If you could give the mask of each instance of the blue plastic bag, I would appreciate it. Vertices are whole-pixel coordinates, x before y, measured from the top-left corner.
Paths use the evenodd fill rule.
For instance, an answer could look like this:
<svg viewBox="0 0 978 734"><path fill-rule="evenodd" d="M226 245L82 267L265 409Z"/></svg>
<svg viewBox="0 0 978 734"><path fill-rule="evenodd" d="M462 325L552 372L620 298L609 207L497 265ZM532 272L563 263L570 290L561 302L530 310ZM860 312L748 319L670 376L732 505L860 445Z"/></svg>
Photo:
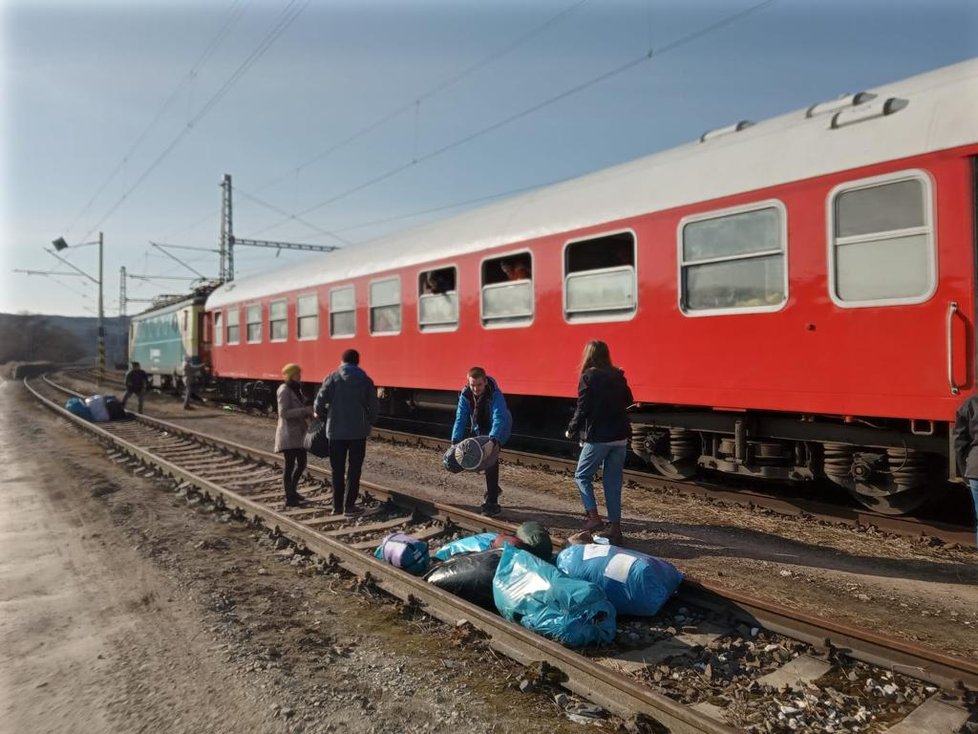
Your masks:
<svg viewBox="0 0 978 734"><path fill-rule="evenodd" d="M69 412L90 422L94 422L94 419L90 410L83 400L77 397L71 397L66 402L64 406Z"/></svg>
<svg viewBox="0 0 978 734"><path fill-rule="evenodd" d="M374 556L396 567L418 576L422 575L430 565L429 549L426 542L402 533L392 533L385 538L375 551Z"/></svg>
<svg viewBox="0 0 978 734"><path fill-rule="evenodd" d="M526 628L571 647L580 647L613 641L616 634L616 611L599 585L564 575L554 566L521 549L506 545L493 580L493 600L500 614L508 620L517 622Z"/></svg>
<svg viewBox="0 0 978 734"><path fill-rule="evenodd" d="M434 557L439 560L444 561L452 556L460 553L479 552L489 550L498 533L491 532L487 532L461 538L446 544L441 547L434 553Z"/></svg>
<svg viewBox="0 0 978 734"><path fill-rule="evenodd" d="M583 545L569 545L558 554L556 561L557 568L571 577L587 580L600 586L619 614L642 616L654 616L682 582L683 574L671 564L653 556L611 545L587 544Z"/></svg>

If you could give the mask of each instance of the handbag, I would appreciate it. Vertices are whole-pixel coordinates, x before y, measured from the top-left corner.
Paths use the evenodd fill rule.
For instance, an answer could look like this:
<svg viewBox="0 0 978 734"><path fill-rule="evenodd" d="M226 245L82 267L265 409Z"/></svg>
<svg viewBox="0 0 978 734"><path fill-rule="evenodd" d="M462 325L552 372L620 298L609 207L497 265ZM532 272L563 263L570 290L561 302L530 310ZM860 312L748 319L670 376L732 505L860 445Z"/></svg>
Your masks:
<svg viewBox="0 0 978 734"><path fill-rule="evenodd" d="M329 440L326 433L326 425L324 421L314 420L307 431L304 438L304 447L307 451L320 458L327 458L329 455Z"/></svg>

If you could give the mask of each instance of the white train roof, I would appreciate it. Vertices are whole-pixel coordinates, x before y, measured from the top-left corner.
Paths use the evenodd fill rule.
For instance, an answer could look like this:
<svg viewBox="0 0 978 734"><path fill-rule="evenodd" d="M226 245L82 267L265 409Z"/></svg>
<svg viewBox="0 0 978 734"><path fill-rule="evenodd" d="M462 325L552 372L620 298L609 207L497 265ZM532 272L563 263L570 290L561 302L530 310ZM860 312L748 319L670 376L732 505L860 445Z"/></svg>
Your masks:
<svg viewBox="0 0 978 734"><path fill-rule="evenodd" d="M863 97L834 100L737 130L733 126L706 135L704 140L680 146L404 232L396 233L259 275L242 278L221 286L206 301L209 309L428 262L446 260L467 253L592 226L638 215L872 164L978 142L978 62L977 58L871 90Z"/></svg>

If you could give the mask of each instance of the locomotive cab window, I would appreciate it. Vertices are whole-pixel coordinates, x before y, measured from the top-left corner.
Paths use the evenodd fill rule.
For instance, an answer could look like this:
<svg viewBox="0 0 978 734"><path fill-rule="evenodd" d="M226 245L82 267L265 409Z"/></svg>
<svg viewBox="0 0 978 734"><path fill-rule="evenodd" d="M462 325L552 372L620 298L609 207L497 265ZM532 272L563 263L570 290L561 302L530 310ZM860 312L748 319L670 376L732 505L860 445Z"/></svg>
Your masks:
<svg viewBox="0 0 978 734"><path fill-rule="evenodd" d="M297 338L300 340L313 340L318 338L318 298L316 294L298 296L296 310L297 332Z"/></svg>
<svg viewBox="0 0 978 734"><path fill-rule="evenodd" d="M564 316L569 321L603 321L630 317L636 310L635 238L632 232L622 232L567 244L564 253Z"/></svg>
<svg viewBox="0 0 978 734"><path fill-rule="evenodd" d="M256 343L261 342L262 337L261 304L254 304L247 307L246 312L246 339L248 343Z"/></svg>
<svg viewBox="0 0 978 734"><path fill-rule="evenodd" d="M401 303L400 278L390 278L384 280L373 282L369 284L369 325L371 334L388 334L399 333L401 328Z"/></svg>
<svg viewBox="0 0 978 734"><path fill-rule="evenodd" d="M936 287L936 272L929 179L922 171L846 184L834 190L829 200L830 231L831 235L829 268L831 296L837 305L849 307L918 303L928 299Z"/></svg>
<svg viewBox="0 0 978 734"><path fill-rule="evenodd" d="M453 329L458 323L457 271L455 267L446 267L419 273L418 286L418 303L419 327L421 331L435 331Z"/></svg>
<svg viewBox="0 0 978 734"><path fill-rule="evenodd" d="M330 294L330 337L347 337L354 336L356 331L355 310L355 298L354 285L331 289Z"/></svg>
<svg viewBox="0 0 978 734"><path fill-rule="evenodd" d="M240 312L238 308L230 308L227 313L226 340L228 345L235 345L240 343L239 328L239 322Z"/></svg>
<svg viewBox="0 0 978 734"><path fill-rule="evenodd" d="M213 331L213 342L215 346L222 346L224 342L223 321L223 312L219 311L214 312Z"/></svg>
<svg viewBox="0 0 978 734"><path fill-rule="evenodd" d="M504 326L529 324L532 320L534 311L533 290L532 257L528 251L483 261L481 271L482 292L481 296L482 318L483 326Z"/></svg>
<svg viewBox="0 0 978 734"><path fill-rule="evenodd" d="M787 299L786 224L784 210L780 202L770 202L747 209L731 210L686 218L680 223L679 262L680 277L679 290L681 309L688 315L707 315L723 313L767 312L780 309Z"/></svg>
<svg viewBox="0 0 978 734"><path fill-rule="evenodd" d="M288 336L287 305L287 300L272 301L269 305L269 329L270 341L286 341Z"/></svg>

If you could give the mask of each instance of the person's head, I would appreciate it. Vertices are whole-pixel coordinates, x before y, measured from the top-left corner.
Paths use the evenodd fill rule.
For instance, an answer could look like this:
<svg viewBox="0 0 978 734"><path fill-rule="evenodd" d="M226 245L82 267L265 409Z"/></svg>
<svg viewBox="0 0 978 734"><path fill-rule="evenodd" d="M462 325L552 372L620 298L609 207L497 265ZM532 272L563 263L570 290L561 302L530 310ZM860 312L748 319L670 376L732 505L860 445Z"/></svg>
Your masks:
<svg viewBox="0 0 978 734"><path fill-rule="evenodd" d="M609 348L605 342L598 340L592 340L586 343L583 352L579 371L583 372L590 368L601 369L610 369L612 365Z"/></svg>
<svg viewBox="0 0 978 734"><path fill-rule="evenodd" d="M354 349L346 349L341 356L341 362L345 364L359 365L360 360L360 356L358 351Z"/></svg>
<svg viewBox="0 0 978 734"><path fill-rule="evenodd" d="M484 368L478 366L474 366L468 371L467 378L467 385L474 395L479 396L485 389L488 381L486 372Z"/></svg>
<svg viewBox="0 0 978 734"><path fill-rule="evenodd" d="M140 363L137 361L133 361L131 364L132 368L135 369L139 369L140 367Z"/></svg>
<svg viewBox="0 0 978 734"><path fill-rule="evenodd" d="M500 267L504 274L509 278L514 272L514 263L509 260L502 260L500 263Z"/></svg>
<svg viewBox="0 0 978 734"><path fill-rule="evenodd" d="M301 377L301 366L295 363L288 363L282 368L281 372L286 381L299 381Z"/></svg>

